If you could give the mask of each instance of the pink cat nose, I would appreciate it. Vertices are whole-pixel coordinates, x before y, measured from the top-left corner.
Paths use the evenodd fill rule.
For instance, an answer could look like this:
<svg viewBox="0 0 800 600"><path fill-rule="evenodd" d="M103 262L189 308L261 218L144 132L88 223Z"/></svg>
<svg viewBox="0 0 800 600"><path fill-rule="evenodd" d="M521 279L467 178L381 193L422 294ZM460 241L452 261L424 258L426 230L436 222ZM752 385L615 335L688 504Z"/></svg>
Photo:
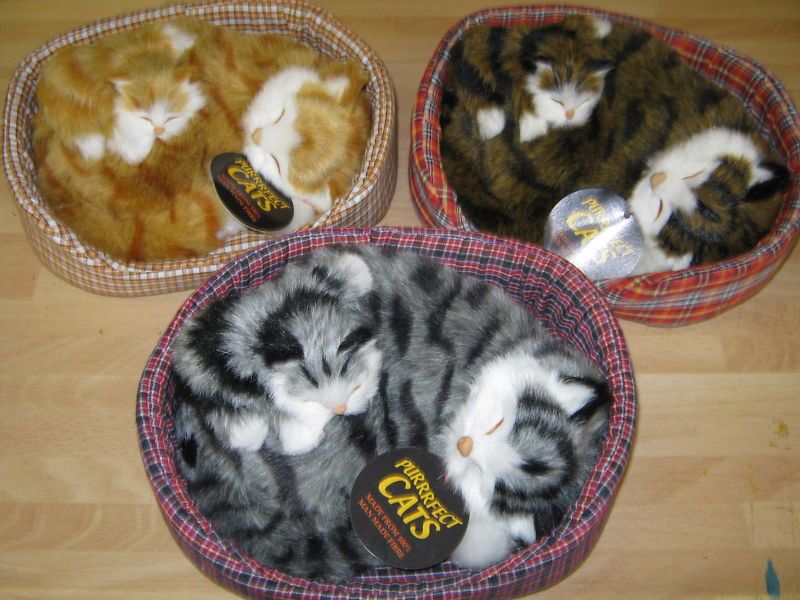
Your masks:
<svg viewBox="0 0 800 600"><path fill-rule="evenodd" d="M343 415L346 411L347 407L345 404L341 404L343 405L338 406L333 409L333 412L338 415Z"/></svg>
<svg viewBox="0 0 800 600"><path fill-rule="evenodd" d="M462 436L458 441L456 445L458 450L463 457L467 457L471 452L473 448L473 441L471 437L467 436Z"/></svg>
<svg viewBox="0 0 800 600"><path fill-rule="evenodd" d="M565 115L567 120L572 120L574 116L575 112L575 110L573 109L569 109L565 111Z"/></svg>
<svg viewBox="0 0 800 600"><path fill-rule="evenodd" d="M667 174L663 172L657 172L650 177L650 184L652 189L654 189L661 185L667 178Z"/></svg>
<svg viewBox="0 0 800 600"><path fill-rule="evenodd" d="M251 138L254 143L259 144L261 143L262 135L262 128L258 128L251 133Z"/></svg>
<svg viewBox="0 0 800 600"><path fill-rule="evenodd" d="M166 131L164 127L162 126L158 126L154 127L154 133L157 135L161 135Z"/></svg>

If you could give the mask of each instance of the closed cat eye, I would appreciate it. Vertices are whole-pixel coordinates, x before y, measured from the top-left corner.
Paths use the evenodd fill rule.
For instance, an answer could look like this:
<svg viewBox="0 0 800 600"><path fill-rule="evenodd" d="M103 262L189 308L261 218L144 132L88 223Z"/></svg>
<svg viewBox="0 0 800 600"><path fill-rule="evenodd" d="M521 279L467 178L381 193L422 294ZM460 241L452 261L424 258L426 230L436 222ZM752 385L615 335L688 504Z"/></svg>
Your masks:
<svg viewBox="0 0 800 600"><path fill-rule="evenodd" d="M283 117L285 113L285 106L281 111L278 117L277 117L273 123L273 124L277 124Z"/></svg>
<svg viewBox="0 0 800 600"><path fill-rule="evenodd" d="M705 170L701 170L691 175L686 176L681 179L685 180L688 180L699 176L703 174Z"/></svg>
<svg viewBox="0 0 800 600"><path fill-rule="evenodd" d="M488 431L487 431L485 435L490 435L496 432L504 422L504 418L501 418L499 422L495 425Z"/></svg>
<svg viewBox="0 0 800 600"><path fill-rule="evenodd" d="M281 171L281 167L279 162L275 155L271 153L270 154L275 164L278 171L279 175L282 175Z"/></svg>

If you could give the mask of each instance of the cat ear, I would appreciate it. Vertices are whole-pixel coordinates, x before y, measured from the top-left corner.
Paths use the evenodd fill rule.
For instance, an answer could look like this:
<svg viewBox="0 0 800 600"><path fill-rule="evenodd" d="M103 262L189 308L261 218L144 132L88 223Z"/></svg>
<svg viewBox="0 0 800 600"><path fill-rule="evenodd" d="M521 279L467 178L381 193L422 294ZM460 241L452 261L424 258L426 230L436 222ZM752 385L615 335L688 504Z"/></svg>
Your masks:
<svg viewBox="0 0 800 600"><path fill-rule="evenodd" d="M176 56L180 56L189 49L193 47L196 40L196 36L177 27L173 24L169 23L164 26L162 30L173 50Z"/></svg>
<svg viewBox="0 0 800 600"><path fill-rule="evenodd" d="M555 64L555 59L551 57L543 56L534 56L533 61L538 71L539 69L543 70L552 71Z"/></svg>
<svg viewBox="0 0 800 600"><path fill-rule="evenodd" d="M789 184L790 178L789 172L783 165L770 161L763 161L755 167L753 176L754 184L749 188L745 197L745 201L756 201L766 199L777 193L783 192Z"/></svg>
<svg viewBox="0 0 800 600"><path fill-rule="evenodd" d="M328 92L337 100L340 100L344 95L351 83L347 77L343 75L332 76L325 79L323 83Z"/></svg>
<svg viewBox="0 0 800 600"><path fill-rule="evenodd" d="M599 77L606 77L604 76L616 66L612 61L608 60L595 60L587 62L587 65L592 72Z"/></svg>
<svg viewBox="0 0 800 600"><path fill-rule="evenodd" d="M587 377L561 376L558 382L564 386L560 389L563 393L559 399L559 403L568 411L571 420L577 423L584 423L590 420L593 415L610 404L611 396L607 384Z"/></svg>
<svg viewBox="0 0 800 600"><path fill-rule="evenodd" d="M112 79L111 82L114 86L117 92L121 93L123 90L130 82L129 80L116 78L118 79Z"/></svg>
<svg viewBox="0 0 800 600"><path fill-rule="evenodd" d="M608 36L611 31L612 27L612 23L608 20L597 17L591 17L595 32L595 37L598 39L603 39Z"/></svg>
<svg viewBox="0 0 800 600"><path fill-rule="evenodd" d="M347 252L337 256L331 266L331 270L334 274L339 276L346 284L346 290L351 299L356 299L366 295L373 289L373 279L371 273L367 264L361 256L351 252Z"/></svg>

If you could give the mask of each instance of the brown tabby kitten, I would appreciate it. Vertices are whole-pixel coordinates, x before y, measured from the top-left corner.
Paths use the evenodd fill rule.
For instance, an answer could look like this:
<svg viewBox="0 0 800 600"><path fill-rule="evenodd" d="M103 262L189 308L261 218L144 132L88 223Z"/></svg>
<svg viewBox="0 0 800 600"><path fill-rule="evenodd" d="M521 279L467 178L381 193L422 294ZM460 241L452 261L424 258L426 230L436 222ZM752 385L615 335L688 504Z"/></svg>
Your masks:
<svg viewBox="0 0 800 600"><path fill-rule="evenodd" d="M529 142L521 142L517 133L522 124L507 107L510 122L499 136L482 141L468 101L455 93L448 74L442 117L442 154L445 171L466 217L479 228L541 244L545 220L556 202L574 190L592 187L607 188L628 199L644 233L651 259L643 260L640 272L681 268L747 251L769 230L780 206L787 173L762 139L737 98L692 71L669 45L636 28L615 24L599 45L615 66L606 76L601 99L584 125L555 128ZM557 24L532 37L554 44L568 44L574 36ZM537 55L542 42L531 44L531 54ZM594 48L588 47L586 60L593 60Z"/></svg>
<svg viewBox="0 0 800 600"><path fill-rule="evenodd" d="M543 134L552 127L572 127L585 124L602 92L605 76L612 66L600 44L601 38L608 33L604 22L580 15L572 15L557 25L535 29L523 26L505 27L477 26L469 29L454 47L451 56L451 69L446 82L444 102L449 109L456 100L465 111L476 119L481 139L490 139L504 130L506 119L520 123L519 141L529 141Z"/></svg>

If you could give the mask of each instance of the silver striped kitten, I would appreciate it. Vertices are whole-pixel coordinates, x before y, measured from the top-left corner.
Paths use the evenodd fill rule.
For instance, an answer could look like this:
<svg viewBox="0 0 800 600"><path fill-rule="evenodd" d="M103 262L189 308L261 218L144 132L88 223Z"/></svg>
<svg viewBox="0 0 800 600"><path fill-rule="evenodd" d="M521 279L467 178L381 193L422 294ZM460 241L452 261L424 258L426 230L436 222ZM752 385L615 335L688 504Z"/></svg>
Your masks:
<svg viewBox="0 0 800 600"><path fill-rule="evenodd" d="M290 264L279 278L236 297L217 300L188 322L175 349L177 459L190 495L218 533L261 562L291 575L324 580L343 579L380 565L356 540L347 515L351 484L368 460L395 447L414 446L429 449L445 461L449 482L464 498L470 517L467 533L451 559L462 567L482 568L503 559L516 548L552 532L578 497L601 448L610 398L603 375L584 355L545 333L528 312L497 288L415 254L381 250L370 246L342 246L319 249ZM301 388L312 391L305 404L319 404L307 413L323 415L322 425L296 418L299 410L286 411L274 392L286 387L273 381L291 369L298 385L295 400L303 405ZM331 401L317 392L324 387L362 396ZM240 425L255 413L264 424L255 434ZM291 435L305 439L300 449L284 434L289 418ZM231 342L230 336L249 334L258 340ZM303 309L287 310L299 302L298 288L303 290ZM274 348L291 349L281 361ZM250 324L231 333L240 320Z"/></svg>

